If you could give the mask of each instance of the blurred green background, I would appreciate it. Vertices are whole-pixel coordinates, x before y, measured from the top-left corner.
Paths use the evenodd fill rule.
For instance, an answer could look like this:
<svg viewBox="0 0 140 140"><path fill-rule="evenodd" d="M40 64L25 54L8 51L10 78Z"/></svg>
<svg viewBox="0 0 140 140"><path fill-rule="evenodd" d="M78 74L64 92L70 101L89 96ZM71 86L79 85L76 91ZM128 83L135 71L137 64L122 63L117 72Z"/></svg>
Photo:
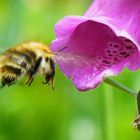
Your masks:
<svg viewBox="0 0 140 140"><path fill-rule="evenodd" d="M140 140L140 133L133 129L132 123L136 114L134 98L126 94L103 83L97 89L82 93L84 92L77 91L71 82L62 74L57 67L57 73L55 79L55 92L52 91L51 87L41 84L42 78L36 77L30 88L23 84L24 78L17 84L7 88L0 89L0 140L126 140ZM5 49L27 41L40 41L49 44L55 37L53 27L58 20L67 15L82 15L93 0L0 0L0 48L2 52ZM140 75L139 71L135 72L131 72L126 69L114 79L118 80L133 89L138 90L140 86Z"/></svg>

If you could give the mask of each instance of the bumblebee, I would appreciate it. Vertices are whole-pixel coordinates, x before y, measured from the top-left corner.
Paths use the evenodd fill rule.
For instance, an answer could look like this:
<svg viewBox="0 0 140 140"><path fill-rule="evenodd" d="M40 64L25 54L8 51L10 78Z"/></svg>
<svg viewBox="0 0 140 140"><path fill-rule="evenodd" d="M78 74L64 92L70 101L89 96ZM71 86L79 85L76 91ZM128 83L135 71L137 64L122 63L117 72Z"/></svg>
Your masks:
<svg viewBox="0 0 140 140"><path fill-rule="evenodd" d="M54 90L54 85L55 67L55 63L53 58L54 56L53 54L47 46L41 43L35 42L28 42L9 49L0 55L0 77L1 87L8 86L15 84L21 77L27 77L25 84L29 85L30 86L33 81L34 77L37 75L43 75L45 78L45 80L41 83L46 84L51 84L51 85Z"/></svg>

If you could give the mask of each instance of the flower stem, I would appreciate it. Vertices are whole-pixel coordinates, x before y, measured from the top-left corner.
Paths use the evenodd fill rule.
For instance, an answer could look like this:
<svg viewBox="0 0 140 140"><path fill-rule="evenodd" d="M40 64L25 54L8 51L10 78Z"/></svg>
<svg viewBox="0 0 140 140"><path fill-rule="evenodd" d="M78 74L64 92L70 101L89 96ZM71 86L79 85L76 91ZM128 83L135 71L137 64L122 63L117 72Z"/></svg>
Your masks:
<svg viewBox="0 0 140 140"><path fill-rule="evenodd" d="M104 92L106 94L103 94L104 96L103 95L104 99L104 106L105 122L105 131L104 129L105 133L105 139L109 140L113 140L115 139L114 124L115 120L114 122L114 105L113 107L114 103L114 98L113 94L111 94L113 91L113 87L110 87L109 89L109 85L105 85L103 86Z"/></svg>
<svg viewBox="0 0 140 140"><path fill-rule="evenodd" d="M123 91L124 91L130 95L135 96L133 97L137 97L137 93L125 86L117 82L110 78L107 78L103 81L106 83L110 85Z"/></svg>

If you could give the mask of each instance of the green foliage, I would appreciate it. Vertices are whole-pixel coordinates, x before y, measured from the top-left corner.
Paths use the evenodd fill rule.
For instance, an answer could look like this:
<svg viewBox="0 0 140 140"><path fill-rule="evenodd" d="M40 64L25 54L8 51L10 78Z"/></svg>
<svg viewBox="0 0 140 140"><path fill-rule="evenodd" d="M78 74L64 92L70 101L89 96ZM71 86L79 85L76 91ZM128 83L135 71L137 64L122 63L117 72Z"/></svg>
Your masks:
<svg viewBox="0 0 140 140"><path fill-rule="evenodd" d="M135 102L132 97L126 94L105 84L101 84L96 90L92 90L84 93L77 91L69 80L57 68L57 72L55 80L55 92L52 91L51 87L41 84L42 79L40 77L36 77L31 87L24 85L22 80L17 84L0 90L0 140L126 140L139 140L140 138L139 132L133 129L132 125L132 121L135 117ZM1 0L0 5L0 48L2 52L5 49L20 43L28 41L40 41L49 44L55 37L53 27L58 20L67 15L82 15L92 0L20 0ZM121 82L134 89L138 89L140 81L139 72L131 72L125 69L116 79Z"/></svg>

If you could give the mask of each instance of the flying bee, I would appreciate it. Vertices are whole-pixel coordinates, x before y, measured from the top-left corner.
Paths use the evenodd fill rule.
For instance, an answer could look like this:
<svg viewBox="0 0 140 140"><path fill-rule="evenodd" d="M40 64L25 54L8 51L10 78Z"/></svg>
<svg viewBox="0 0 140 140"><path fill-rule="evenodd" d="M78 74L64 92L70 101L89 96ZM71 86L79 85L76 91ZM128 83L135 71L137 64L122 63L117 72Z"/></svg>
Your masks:
<svg viewBox="0 0 140 140"><path fill-rule="evenodd" d="M33 78L37 75L43 75L45 78L45 80L41 83L46 84L50 84L54 90L54 83L55 69L55 65L54 58L53 60L54 55L47 46L41 43L35 42L29 42L9 49L0 55L0 77L1 87L8 86L9 86L16 83L21 77L27 77L25 84L29 85L30 86L33 81Z"/></svg>

